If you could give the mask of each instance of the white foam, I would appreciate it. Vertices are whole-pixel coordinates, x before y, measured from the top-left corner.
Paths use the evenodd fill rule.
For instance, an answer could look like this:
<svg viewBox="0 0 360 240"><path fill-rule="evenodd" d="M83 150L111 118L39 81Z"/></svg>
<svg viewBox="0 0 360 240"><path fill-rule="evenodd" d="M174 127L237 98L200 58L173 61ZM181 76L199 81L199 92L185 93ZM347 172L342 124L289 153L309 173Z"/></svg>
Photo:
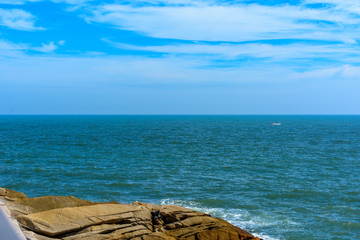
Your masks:
<svg viewBox="0 0 360 240"><path fill-rule="evenodd" d="M260 238L264 240L280 240L278 238L274 238L267 235L261 234L252 234L259 238Z"/></svg>
<svg viewBox="0 0 360 240"><path fill-rule="evenodd" d="M277 240L279 239L262 232L260 230L264 227L274 226L278 227L280 223L280 225L295 225L297 223L286 220L282 220L274 216L270 216L264 215L260 217L258 216L254 216L246 210L240 209L231 208L227 209L223 208L210 208L202 205L194 201L173 200L169 199L165 199L161 200L161 205L178 205L184 207L189 208L193 210L206 213L211 215L217 217L224 219L230 223L243 229L245 229L250 232L257 237L261 238L265 240Z"/></svg>

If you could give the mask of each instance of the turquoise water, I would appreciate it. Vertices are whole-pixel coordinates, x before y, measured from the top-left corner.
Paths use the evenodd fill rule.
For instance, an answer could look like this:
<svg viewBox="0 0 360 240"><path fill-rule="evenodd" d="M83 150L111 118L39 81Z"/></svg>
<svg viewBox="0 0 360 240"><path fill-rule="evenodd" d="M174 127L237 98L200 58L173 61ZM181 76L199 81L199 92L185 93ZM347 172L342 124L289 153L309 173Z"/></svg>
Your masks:
<svg viewBox="0 0 360 240"><path fill-rule="evenodd" d="M220 217L265 239L360 239L360 116L0 116L0 186L23 192L31 197L46 195L72 195L94 201L105 201L114 200L124 203L129 203L137 200L159 204L177 204ZM271 126L270 121L282 121L282 126Z"/></svg>

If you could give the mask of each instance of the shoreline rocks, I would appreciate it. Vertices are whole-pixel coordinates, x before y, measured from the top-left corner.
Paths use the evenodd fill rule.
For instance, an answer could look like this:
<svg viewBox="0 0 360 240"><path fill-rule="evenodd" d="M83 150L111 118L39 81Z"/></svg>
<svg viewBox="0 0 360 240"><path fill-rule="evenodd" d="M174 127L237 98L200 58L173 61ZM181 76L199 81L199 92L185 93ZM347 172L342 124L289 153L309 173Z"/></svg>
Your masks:
<svg viewBox="0 0 360 240"><path fill-rule="evenodd" d="M32 240L49 240L53 239L72 240L100 240L104 239L111 240L120 239L143 240L175 240L179 239L194 240L206 240L210 239L225 240L261 240L255 236L219 218L212 217L208 214L198 212L178 206L172 205L156 205L137 202L130 204L120 204L116 202L100 203L87 201L70 196L66 197L62 196L46 196L42 197L28 198L25 194L8 189L0 188L0 200L10 212L17 221L26 238Z"/></svg>

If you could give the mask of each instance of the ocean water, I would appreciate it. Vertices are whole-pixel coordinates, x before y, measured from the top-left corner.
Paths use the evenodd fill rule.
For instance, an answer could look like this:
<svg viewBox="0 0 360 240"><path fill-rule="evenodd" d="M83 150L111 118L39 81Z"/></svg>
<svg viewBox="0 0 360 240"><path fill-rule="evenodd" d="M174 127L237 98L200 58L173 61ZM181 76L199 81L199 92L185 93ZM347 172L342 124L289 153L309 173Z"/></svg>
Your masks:
<svg viewBox="0 0 360 240"><path fill-rule="evenodd" d="M0 116L0 186L23 192L32 197L46 195L70 195L94 201L106 201L115 200L122 203L130 203L136 200L158 204L177 204L220 217L264 239L310 239L360 239L360 116L275 116ZM282 126L271 126L270 121L282 121Z"/></svg>

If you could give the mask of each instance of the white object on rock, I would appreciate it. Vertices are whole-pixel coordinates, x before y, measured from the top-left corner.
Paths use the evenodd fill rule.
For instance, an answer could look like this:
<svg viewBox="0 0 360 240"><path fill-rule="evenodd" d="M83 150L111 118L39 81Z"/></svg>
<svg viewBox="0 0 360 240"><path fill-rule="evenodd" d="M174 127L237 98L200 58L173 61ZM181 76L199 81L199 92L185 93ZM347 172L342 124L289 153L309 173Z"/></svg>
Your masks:
<svg viewBox="0 0 360 240"><path fill-rule="evenodd" d="M0 239L3 240L26 240L26 239L19 226L16 220L13 219L6 208L4 203L0 201Z"/></svg>

